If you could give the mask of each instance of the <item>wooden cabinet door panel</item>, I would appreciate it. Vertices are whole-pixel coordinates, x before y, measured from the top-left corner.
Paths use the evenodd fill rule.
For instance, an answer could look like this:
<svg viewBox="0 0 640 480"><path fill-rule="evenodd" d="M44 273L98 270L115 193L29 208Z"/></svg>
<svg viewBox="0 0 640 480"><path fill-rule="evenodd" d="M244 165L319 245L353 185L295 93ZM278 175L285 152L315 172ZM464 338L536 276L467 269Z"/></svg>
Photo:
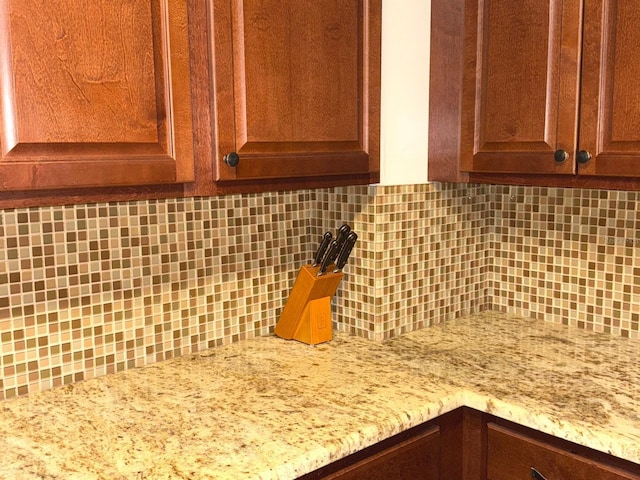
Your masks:
<svg viewBox="0 0 640 480"><path fill-rule="evenodd" d="M150 1L103 0L98 1L60 0L53 2L36 2L25 0L2 1L0 9L0 190L16 190L171 183L193 181L192 135L186 2L174 0Z"/></svg>
<svg viewBox="0 0 640 480"><path fill-rule="evenodd" d="M548 480L640 480L640 476L604 465L567 451L538 441L494 423L488 423L487 436L487 480L506 480L532 478L531 471L532 467Z"/></svg>
<svg viewBox="0 0 640 480"><path fill-rule="evenodd" d="M640 3L611 0L603 1L585 2L585 16L582 93L579 149L588 151L593 156L589 162L579 165L579 175L640 176L640 81L640 65L637 60L640 41L640 26L637 21L640 16Z"/></svg>
<svg viewBox="0 0 640 480"><path fill-rule="evenodd" d="M325 0L310 2L291 0L214 0L211 14L213 25L213 62L215 101L215 124L217 148L215 181L323 176L341 174L366 174L377 169L377 128L370 129L370 114L371 102L377 89L370 85L370 72L378 67L370 64L371 48L379 49L372 37L371 22L379 23L381 7L379 1L349 0ZM237 152L241 158L237 167L225 165L224 156L230 152Z"/></svg>
<svg viewBox="0 0 640 480"><path fill-rule="evenodd" d="M322 478L326 480L386 480L390 479L399 480L440 480L440 461L441 449L439 427L433 427L422 434L386 449L344 469Z"/></svg>
<svg viewBox="0 0 640 480"><path fill-rule="evenodd" d="M509 0L478 0L467 3L467 39L465 43L465 78L463 86L463 117L461 170L509 173L574 173L572 157L561 163L554 162L554 151L564 148L571 156L576 145L577 125L577 96L579 88L580 20L580 0L559 1L524 0L516 4Z"/></svg>

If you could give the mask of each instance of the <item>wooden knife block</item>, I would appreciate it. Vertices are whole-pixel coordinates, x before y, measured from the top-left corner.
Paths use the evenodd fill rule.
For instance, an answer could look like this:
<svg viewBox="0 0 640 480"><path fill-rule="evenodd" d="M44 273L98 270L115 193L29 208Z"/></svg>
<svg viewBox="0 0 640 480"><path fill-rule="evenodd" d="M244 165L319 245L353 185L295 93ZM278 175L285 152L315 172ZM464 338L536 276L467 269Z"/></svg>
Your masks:
<svg viewBox="0 0 640 480"><path fill-rule="evenodd" d="M294 339L307 344L313 345L332 340L331 301L343 276L343 272L333 273L326 273L321 276L317 276L319 266L303 265L299 272L288 299L278 321L275 330L276 335L287 340Z"/></svg>

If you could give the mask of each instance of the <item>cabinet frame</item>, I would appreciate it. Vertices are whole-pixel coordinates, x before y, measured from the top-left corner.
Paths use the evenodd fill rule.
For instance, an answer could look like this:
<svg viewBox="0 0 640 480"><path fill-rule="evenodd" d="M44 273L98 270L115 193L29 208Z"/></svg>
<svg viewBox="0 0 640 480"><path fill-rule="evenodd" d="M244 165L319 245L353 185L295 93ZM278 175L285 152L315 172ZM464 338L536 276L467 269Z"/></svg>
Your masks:
<svg viewBox="0 0 640 480"><path fill-rule="evenodd" d="M16 208L203 196L333 187L377 183L379 179L381 13L381 0L357 0L368 20L363 26L370 41L362 58L363 66L367 73L365 83L360 90L367 94L367 99L359 99L363 106L363 123L359 126L366 155L359 154L356 169L328 169L319 161L319 170L309 175L303 170L293 175L274 175L263 179L239 178L222 180L217 170L218 146L217 114L213 104L224 100L224 93L218 98L212 88L215 78L211 56L216 33L211 18L214 0L198 1L163 0L152 5L164 16L164 27L168 28L164 40L178 56L163 60L172 73L161 81L166 89L173 88L171 83L179 77L186 87L175 93L169 92L161 103L170 102L168 125L157 127L167 132L170 152L176 151L189 160L175 168L169 154L165 164L156 169L148 167L137 181L130 175L132 170L114 168L124 164L119 151L114 150L109 168L99 165L104 174L113 178L111 182L90 181L86 184L58 183L66 179L65 171L50 175L48 182L33 184L34 189L0 190L0 208ZM82 165L83 157L69 150L59 153L68 157L67 166L72 169ZM22 179L35 172L40 176L43 170L36 166L23 168ZM176 22L166 22L166 14L172 15L173 9L179 9L180 15ZM37 156L38 162L47 163L48 153L41 151ZM89 177L99 178L97 169L87 171ZM143 165L146 153L139 151L136 155ZM347 160L346 156L337 155L336 160ZM6 168L15 168L7 163Z"/></svg>
<svg viewBox="0 0 640 480"><path fill-rule="evenodd" d="M488 476L488 466L495 470L495 466L501 459L492 458L490 461L489 430L507 432L515 439L522 439L529 444L539 446L562 459L569 458L573 461L578 461L607 473L612 472L616 476L608 478L640 479L640 465L521 425L469 407L460 407L452 411L396 435L300 477L301 480L322 479L339 480L341 473L346 473L345 478L358 478L351 476L355 469L364 466L365 470L369 462L376 462L383 456L398 450L414 441L419 441L427 435L438 435L440 452L440 479L445 480L486 480Z"/></svg>
<svg viewBox="0 0 640 480"><path fill-rule="evenodd" d="M474 121L479 111L470 96L476 93L470 89L469 71L477 62L478 23L477 10L486 0L433 0L432 4L429 159L429 180L439 182L459 182L633 190L640 190L640 174L637 167L640 156L633 153L638 150L633 142L619 143L607 153L607 132L612 120L601 112L611 85L611 74L603 71L609 58L602 59L599 54L603 39L602 33L594 24L607 24L607 19L602 20L603 2L564 1L572 11L571 16L584 15L579 22L572 22L563 34L575 37L575 27L588 20L590 24L585 29L581 54L581 72L580 95L596 96L586 109L584 100L578 106L580 112L571 129L579 124L580 139L571 145L566 145L564 140L558 143L559 148L569 148L570 158L564 162L572 162L571 169L577 169L578 174L550 172L542 172L534 165L527 172L514 172L505 167L503 171L481 172L469 167L468 160L463 160L479 139L474 136L471 140L468 134L476 129L470 122ZM586 164L575 166L576 150L587 150L597 157ZM569 77L561 77L563 92L575 92L576 88ZM564 65L571 65L575 49L567 48L562 51ZM569 116L574 107L570 103L565 106ZM516 153L513 160L524 160ZM549 155L553 158L553 152L550 148ZM474 113L469 115L470 107Z"/></svg>

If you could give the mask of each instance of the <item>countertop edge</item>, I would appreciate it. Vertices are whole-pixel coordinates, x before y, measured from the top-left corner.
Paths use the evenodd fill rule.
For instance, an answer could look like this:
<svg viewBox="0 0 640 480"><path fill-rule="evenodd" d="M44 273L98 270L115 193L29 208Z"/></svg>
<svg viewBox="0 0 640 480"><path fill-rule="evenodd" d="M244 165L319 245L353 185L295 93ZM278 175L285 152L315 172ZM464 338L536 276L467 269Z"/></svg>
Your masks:
<svg viewBox="0 0 640 480"><path fill-rule="evenodd" d="M564 420L554 415L536 414L529 409L516 403L501 400L493 396L475 392L469 389L462 388L458 391L428 403L424 408L414 411L409 411L395 419L389 418L389 424L394 423L393 427L386 431L382 431L373 423L358 431L344 437L340 444L353 446L335 451L327 447L320 447L309 453L314 460L305 455L282 465L274 472L270 470L261 473L257 478L275 480L294 479L358 452L398 434L460 408L467 407L564 440L632 462L640 464L640 447L631 440L626 441L623 435L579 425L573 422Z"/></svg>

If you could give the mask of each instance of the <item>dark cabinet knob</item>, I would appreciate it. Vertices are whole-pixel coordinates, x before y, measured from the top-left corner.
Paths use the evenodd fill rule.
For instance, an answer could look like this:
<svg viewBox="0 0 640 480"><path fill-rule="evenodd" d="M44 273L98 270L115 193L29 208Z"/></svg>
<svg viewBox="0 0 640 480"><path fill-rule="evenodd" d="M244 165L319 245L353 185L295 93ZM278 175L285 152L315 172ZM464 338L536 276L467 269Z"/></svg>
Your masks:
<svg viewBox="0 0 640 480"><path fill-rule="evenodd" d="M587 163L591 158L592 157L590 153L588 151L584 150L580 150L577 154L576 158L578 163L583 164Z"/></svg>
<svg viewBox="0 0 640 480"><path fill-rule="evenodd" d="M239 163L240 159L239 155L235 152L231 152L224 156L224 161L228 166L232 167L236 167Z"/></svg>
<svg viewBox="0 0 640 480"><path fill-rule="evenodd" d="M568 159L569 155L567 151L561 149L557 149L554 154L554 158L557 163L561 163Z"/></svg>

